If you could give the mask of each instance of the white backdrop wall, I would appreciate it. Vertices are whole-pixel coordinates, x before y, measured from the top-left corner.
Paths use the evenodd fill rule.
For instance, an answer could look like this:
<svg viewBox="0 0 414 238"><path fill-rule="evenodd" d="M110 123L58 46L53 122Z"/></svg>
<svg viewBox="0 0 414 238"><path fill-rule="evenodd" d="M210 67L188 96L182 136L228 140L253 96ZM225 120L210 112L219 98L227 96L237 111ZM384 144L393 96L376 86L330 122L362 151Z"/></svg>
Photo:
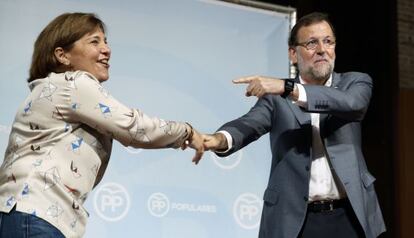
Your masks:
<svg viewBox="0 0 414 238"><path fill-rule="evenodd" d="M244 97L245 86L231 84L231 80L241 76L257 74L287 77L289 72L289 64L287 56L287 40L289 29L289 15L211 0L121 0L0 0L0 152L4 153L16 108L29 92L26 82L34 41L42 29L56 16L65 12L95 12L107 25L107 36L112 52L110 78L104 85L114 96L128 106L141 109L148 114L170 120L188 121L201 132L212 133L222 124L247 112L257 99ZM90 214L86 237L211 238L248 238L257 237L262 205L262 197L268 178L271 158L268 137L264 137L229 158L219 159L209 151L197 167L191 163L193 150L143 150L123 147L116 142L107 172L101 183L90 195L85 205Z"/></svg>

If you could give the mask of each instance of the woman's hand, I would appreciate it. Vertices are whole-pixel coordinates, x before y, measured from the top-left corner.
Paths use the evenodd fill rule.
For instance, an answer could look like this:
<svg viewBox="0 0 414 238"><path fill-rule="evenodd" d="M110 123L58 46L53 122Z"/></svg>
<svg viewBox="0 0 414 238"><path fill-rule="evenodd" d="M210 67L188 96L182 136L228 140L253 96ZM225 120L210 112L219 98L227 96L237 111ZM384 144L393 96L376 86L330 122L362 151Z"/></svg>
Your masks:
<svg viewBox="0 0 414 238"><path fill-rule="evenodd" d="M195 155L192 160L195 164L199 164L198 163L202 158L203 155L205 151L203 141L204 143L204 136L194 129L193 130L193 135L189 144L189 147L195 150Z"/></svg>
<svg viewBox="0 0 414 238"><path fill-rule="evenodd" d="M187 136L187 138L181 147L181 149L185 150L188 146L189 147L195 150L195 154L192 160L196 165L201 160L205 150L204 149L204 143L203 145L204 140L204 136L194 129L191 125L187 123L188 138Z"/></svg>

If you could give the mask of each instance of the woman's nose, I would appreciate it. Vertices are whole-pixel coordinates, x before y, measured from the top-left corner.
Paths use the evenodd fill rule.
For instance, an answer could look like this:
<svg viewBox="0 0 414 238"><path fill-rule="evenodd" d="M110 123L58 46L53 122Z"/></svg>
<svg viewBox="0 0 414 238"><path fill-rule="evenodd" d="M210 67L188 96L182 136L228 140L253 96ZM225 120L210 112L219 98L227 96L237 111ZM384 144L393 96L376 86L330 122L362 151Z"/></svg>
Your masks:
<svg viewBox="0 0 414 238"><path fill-rule="evenodd" d="M101 52L104 54L109 56L111 54L111 50L108 44L106 43L105 42L101 48Z"/></svg>

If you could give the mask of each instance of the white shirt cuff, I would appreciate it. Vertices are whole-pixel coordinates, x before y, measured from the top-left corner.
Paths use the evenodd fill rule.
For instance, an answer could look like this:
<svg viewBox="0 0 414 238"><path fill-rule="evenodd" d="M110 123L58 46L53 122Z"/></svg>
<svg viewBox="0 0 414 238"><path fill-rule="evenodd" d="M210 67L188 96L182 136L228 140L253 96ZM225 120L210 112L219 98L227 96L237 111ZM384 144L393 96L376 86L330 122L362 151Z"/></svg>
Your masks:
<svg viewBox="0 0 414 238"><path fill-rule="evenodd" d="M306 91L302 84L296 84L296 85L298 89L299 97L298 95L298 100L293 102L293 103L298 105L299 106L303 107L307 107L307 98Z"/></svg>
<svg viewBox="0 0 414 238"><path fill-rule="evenodd" d="M221 130L222 131L217 131L217 133L219 133L223 134L226 138L228 147L227 150L223 151L215 151L215 153L219 154L223 154L228 152L228 151L232 149L233 141L232 136L227 131Z"/></svg>

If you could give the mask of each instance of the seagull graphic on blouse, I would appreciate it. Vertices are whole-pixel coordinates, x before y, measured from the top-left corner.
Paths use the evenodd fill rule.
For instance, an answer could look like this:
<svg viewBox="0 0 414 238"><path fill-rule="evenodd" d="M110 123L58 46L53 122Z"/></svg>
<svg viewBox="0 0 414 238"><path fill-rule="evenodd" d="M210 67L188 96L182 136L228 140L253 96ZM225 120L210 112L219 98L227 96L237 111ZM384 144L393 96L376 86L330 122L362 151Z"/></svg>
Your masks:
<svg viewBox="0 0 414 238"><path fill-rule="evenodd" d="M172 135L171 128L171 124L169 122L162 120L161 121L160 128L162 128L166 134L171 135Z"/></svg>
<svg viewBox="0 0 414 238"><path fill-rule="evenodd" d="M146 134L145 129L141 128L131 128L133 129L129 130L129 133L132 138L132 140L146 142L150 142L150 140L148 136Z"/></svg>
<svg viewBox="0 0 414 238"><path fill-rule="evenodd" d="M103 87L101 85L98 89L105 98L108 98L110 96L109 92Z"/></svg>
<svg viewBox="0 0 414 238"><path fill-rule="evenodd" d="M70 88L77 89L75 81L73 75L70 75L70 76L67 74L65 74L65 79L68 83L68 85Z"/></svg>
<svg viewBox="0 0 414 238"><path fill-rule="evenodd" d="M56 86L49 82L42 90L42 91L39 96L39 100L40 99L44 98L50 101L52 101L52 96L56 90L57 88Z"/></svg>
<svg viewBox="0 0 414 238"><path fill-rule="evenodd" d="M74 229L76 228L77 220L78 219L74 219L70 224L71 228Z"/></svg>
<svg viewBox="0 0 414 238"><path fill-rule="evenodd" d="M68 123L65 123L64 127L64 131L67 132L72 130L72 125Z"/></svg>
<svg viewBox="0 0 414 238"><path fill-rule="evenodd" d="M79 210L80 207L78 203L74 200L73 200L72 204L72 208L75 210Z"/></svg>
<svg viewBox="0 0 414 238"><path fill-rule="evenodd" d="M71 161L71 163L70 168L74 177L75 178L79 178L83 176L78 172L78 168L74 163L74 161Z"/></svg>
<svg viewBox="0 0 414 238"><path fill-rule="evenodd" d="M30 147L30 149L34 152L39 152L41 148L39 145L32 144Z"/></svg>
<svg viewBox="0 0 414 238"><path fill-rule="evenodd" d="M35 209L34 208L31 212L29 209L30 214L34 216L37 216L37 213Z"/></svg>
<svg viewBox="0 0 414 238"><path fill-rule="evenodd" d="M43 160L41 159L36 159L32 164L34 167L38 167L42 164Z"/></svg>
<svg viewBox="0 0 414 238"><path fill-rule="evenodd" d="M150 142L150 140L148 136L147 137L146 132L144 128L138 128L134 127L129 130L129 134L130 134L132 140L146 142ZM134 116L134 112L132 111L131 111L127 113L124 113L125 116L132 117ZM137 117L141 118L144 116L142 112L138 110L136 110L137 114Z"/></svg>
<svg viewBox="0 0 414 238"><path fill-rule="evenodd" d="M50 189L52 187L59 183L60 179L61 179L57 168L56 167L52 167L44 172L40 172L41 176L43 176L44 184L44 190Z"/></svg>
<svg viewBox="0 0 414 238"><path fill-rule="evenodd" d="M29 126L31 130L39 130L40 129L39 125L29 122Z"/></svg>
<svg viewBox="0 0 414 238"><path fill-rule="evenodd" d="M135 112L131 111L127 113L124 113L125 116L130 117L132 117L130 118L134 117L134 113Z"/></svg>
<svg viewBox="0 0 414 238"><path fill-rule="evenodd" d="M10 196L12 197L9 197L9 200L8 198L5 205L7 206L5 207L10 207L14 206L14 205L16 201L15 197L14 196Z"/></svg>
<svg viewBox="0 0 414 238"><path fill-rule="evenodd" d="M65 80L68 81L74 81L73 73L72 72L68 72L66 73L65 74Z"/></svg>
<svg viewBox="0 0 414 238"><path fill-rule="evenodd" d="M11 175L7 177L7 182L12 182L16 183L16 179L13 173L11 173Z"/></svg>
<svg viewBox="0 0 414 238"><path fill-rule="evenodd" d="M59 119L59 120L63 120L64 118L63 114L61 113L58 107L55 107L55 111L52 112L52 118Z"/></svg>
<svg viewBox="0 0 414 238"><path fill-rule="evenodd" d="M28 115L31 114L32 110L31 112L32 102L31 100L29 103L27 103L23 110L24 111L24 115Z"/></svg>
<svg viewBox="0 0 414 238"><path fill-rule="evenodd" d="M26 183L24 183L24 187L21 194L22 196L22 198L27 197L29 194L29 185Z"/></svg>
<svg viewBox="0 0 414 238"><path fill-rule="evenodd" d="M71 105L71 109L75 111L79 109L80 108L80 104L78 103L72 103Z"/></svg>
<svg viewBox="0 0 414 238"><path fill-rule="evenodd" d="M47 209L46 214L51 217L56 218L57 218L63 213L63 209L56 203L52 205Z"/></svg>

